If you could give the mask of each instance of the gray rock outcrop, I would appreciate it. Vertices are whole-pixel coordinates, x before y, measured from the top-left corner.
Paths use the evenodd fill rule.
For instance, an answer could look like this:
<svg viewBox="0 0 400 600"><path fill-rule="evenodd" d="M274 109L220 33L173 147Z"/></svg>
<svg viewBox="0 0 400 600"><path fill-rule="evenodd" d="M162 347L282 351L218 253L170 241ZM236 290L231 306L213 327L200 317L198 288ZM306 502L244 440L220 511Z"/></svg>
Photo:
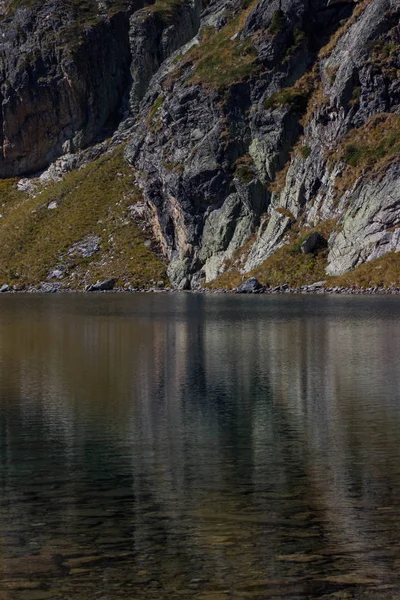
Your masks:
<svg viewBox="0 0 400 600"><path fill-rule="evenodd" d="M251 39L256 67L240 80L221 87L214 81L202 81L195 75L203 42L200 34L197 55L195 45L164 63L150 83L141 105L142 114L126 150L126 157L138 171L139 182L153 211L154 228L170 262L169 275L174 284L195 287L218 276L240 248L247 247L241 267L243 273L255 268L284 243L292 223L301 219L307 228L330 219L337 222L348 219L347 209L363 203L367 194L380 185L364 178L351 194L347 189L337 194L338 182L346 165L338 149L349 132L365 124L377 113L394 113L399 110L400 85L372 60L380 43L398 26L398 2L388 0L376 0L355 9L353 4L316 2L311 5L290 0L282 5L281 27L271 32L279 11L279 3L256 3L234 38L241 40ZM373 253L359 252L357 244L364 247L366 239L359 231L352 237L340 223L336 234L331 236L328 273L350 268ZM287 173L281 193L267 191L267 187L286 163ZM383 236L386 226L382 221L378 245L386 250L374 249L375 254L395 247L395 235ZM345 252L344 244L351 244L353 256L339 267L337 257ZM305 245L322 243L314 234ZM208 8L202 19L206 23L212 7L216 10L216 3ZM367 211L370 219L379 214L371 206ZM233 2L229 7L234 16L239 7ZM366 224L359 211L360 231ZM330 36L334 39L319 52ZM391 68L396 68L397 58L393 57ZM344 28L342 18L349 19Z"/></svg>
<svg viewBox="0 0 400 600"><path fill-rule="evenodd" d="M95 158L108 147L126 143L125 158L133 167L145 200L140 206L169 265L168 274L173 286L191 290L213 280L233 265L244 275L261 264L298 232L313 231L300 248L305 253L313 253L328 243L326 274L340 274L362 263L400 249L400 81L399 34L400 0L365 0L359 3L324 0L211 0L203 9L200 0L159 1L153 4L123 0L117 6L94 3L88 14L79 13L74 5L47 0L30 8L22 6L0 20L0 91L2 110L0 117L0 178L39 171L61 156L43 175L45 182L61 179L63 173ZM101 247L100 241L87 242L89 256ZM330 237L316 233L322 223L329 223ZM61 263L48 276L58 280ZM57 201L47 206L57 212ZM83 147L102 142L83 152Z"/></svg>
<svg viewBox="0 0 400 600"><path fill-rule="evenodd" d="M238 293L253 293L258 291L262 287L258 280L256 278L252 277L247 280L236 289L237 294Z"/></svg>
<svg viewBox="0 0 400 600"><path fill-rule="evenodd" d="M116 279L109 279L111 280L106 280L102 282L97 282L93 284L87 286L86 291L90 292L101 291L111 291L114 287L116 283Z"/></svg>

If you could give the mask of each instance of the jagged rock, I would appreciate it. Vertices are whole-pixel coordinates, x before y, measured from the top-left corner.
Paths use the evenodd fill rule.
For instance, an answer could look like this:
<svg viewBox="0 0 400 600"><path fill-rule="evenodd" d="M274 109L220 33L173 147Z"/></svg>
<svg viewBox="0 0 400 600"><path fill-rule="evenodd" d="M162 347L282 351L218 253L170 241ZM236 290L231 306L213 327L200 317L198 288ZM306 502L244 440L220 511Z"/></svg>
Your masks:
<svg viewBox="0 0 400 600"><path fill-rule="evenodd" d="M300 249L304 254L313 253L317 250L327 245L326 241L316 230L307 237L305 241L301 244Z"/></svg>
<svg viewBox="0 0 400 600"><path fill-rule="evenodd" d="M116 11L113 3L101 0L86 23L84 16L75 14L71 5L50 0L28 7L23 5L0 22L0 63L2 112L0 119L0 177L25 174L48 167L36 183L21 179L18 190L36 195L38 184L52 185L66 173L95 159L108 149L126 142L125 156L134 169L145 200L131 207L130 215L147 233L150 223L162 251L169 262L168 275L176 288L195 289L221 274L232 261L242 274L248 273L289 240L295 222L314 229L322 221L330 221L332 233L329 239L328 273L336 274L400 248L400 170L396 154L375 172L360 168L349 178L349 169L358 165L346 159L344 148L353 134L378 115L396 117L400 112L400 63L398 45L399 0L373 0L354 9L352 1L318 0L261 0L245 7L239 0L213 0L201 11L201 0L183 0L166 7L164 3L150 6L121 0ZM89 257L101 249L99 236L89 236L58 256L49 278L55 278L79 257ZM303 252L313 252L324 242L316 231L302 245ZM47 203L47 208L61 207L62 195ZM217 55L211 55L213 34L218 35ZM218 65L220 47L226 64ZM241 23L237 31L231 32L232 23ZM230 34L223 49L225 27ZM89 286L93 291L106 282ZM279 185L270 185L279 174Z"/></svg>
<svg viewBox="0 0 400 600"><path fill-rule="evenodd" d="M91 258L100 248L100 237L93 235L89 235L82 240L74 244L67 252L67 256L72 257Z"/></svg>
<svg viewBox="0 0 400 600"><path fill-rule="evenodd" d="M274 212L266 185L284 165L295 142L302 131L299 112L284 102L276 106L266 104L272 94L283 87L291 86L306 70L313 59L306 42L297 44L291 57L294 32L309 28L310 21L322 37L351 12L353 6L340 3L328 9L325 1L317 0L311 4L287 0L284 6L285 27L276 35L270 34L268 29L274 15L281 7L279 0L260 2L250 11L242 31L230 41L249 39L266 73L261 77L256 71L238 83L233 79L222 95L217 84L203 85L185 65L185 54L191 52L195 46L186 46L169 61L165 61L148 83L148 88L140 104L141 115L126 149L126 157L137 170L139 183L154 214L153 224L170 264L168 275L175 285L189 277L192 289L213 279L222 272L234 253L258 231L256 243L249 249L247 261L242 266L243 272L249 271L280 246L289 223L298 216L299 208L286 207L286 213L293 213L293 218ZM210 4L203 13L202 22L205 26L223 31L225 13L238 10L237 2L221 1ZM201 46L201 36L193 42ZM264 218L268 211L269 219Z"/></svg>
<svg viewBox="0 0 400 600"><path fill-rule="evenodd" d="M186 291L191 289L190 279L187 277L183 277L179 282L179 283L177 287L179 290Z"/></svg>
<svg viewBox="0 0 400 600"><path fill-rule="evenodd" d="M20 179L17 183L17 189L22 192L27 192L25 193L31 194L35 193L37 186L35 182L28 178L22 178L24 179Z"/></svg>
<svg viewBox="0 0 400 600"><path fill-rule="evenodd" d="M237 287L236 292L239 293L252 293L256 292L262 288L261 284L260 284L256 278L252 277L245 281L244 283Z"/></svg>
<svg viewBox="0 0 400 600"><path fill-rule="evenodd" d="M9 290L10 289L8 284L5 284L1 285L0 289L0 293L8 292Z"/></svg>
<svg viewBox="0 0 400 600"><path fill-rule="evenodd" d="M56 268L50 271L48 275L48 279L62 279L67 274L67 270L65 266L61 266L58 268Z"/></svg>
<svg viewBox="0 0 400 600"><path fill-rule="evenodd" d="M101 282L99 282L99 281L94 284L88 285L85 290L85 291L89 292L100 291L112 291L115 286L117 280L115 279L111 279Z"/></svg>
<svg viewBox="0 0 400 600"><path fill-rule="evenodd" d="M130 92L130 106L133 114L136 115L139 109L140 103L146 92L151 78L163 62L176 50L184 45L197 33L200 23L201 0L188 0L183 3L172 22L165 18L160 11L155 11L151 8L143 9L132 16L130 23L129 37L132 57L130 69L132 81L132 86Z"/></svg>
<svg viewBox="0 0 400 600"><path fill-rule="evenodd" d="M363 262L377 258L389 251L400 251L400 229L396 227L400 222L400 164L395 164L390 166L384 176L380 180L360 181L350 196L351 200L349 208L343 213L341 230L329 240L330 251L328 257L329 264L327 270L329 274L341 274Z"/></svg>
<svg viewBox="0 0 400 600"><path fill-rule="evenodd" d="M35 3L34 8L18 8L9 18L0 22L0 46L2 114L0 121L2 148L0 159L0 177L8 177L40 170L62 153L73 152L88 145L107 129L108 124L120 107L130 81L130 66L131 52L129 40L129 18L132 10L128 1L123 9L116 12L93 14L86 25L84 14L75 15L73 4L61 4L52 0L45 2Z"/></svg>
<svg viewBox="0 0 400 600"><path fill-rule="evenodd" d="M41 283L39 290L40 292L49 293L54 293L58 292L61 288L61 284L57 283L53 284L54 283Z"/></svg>

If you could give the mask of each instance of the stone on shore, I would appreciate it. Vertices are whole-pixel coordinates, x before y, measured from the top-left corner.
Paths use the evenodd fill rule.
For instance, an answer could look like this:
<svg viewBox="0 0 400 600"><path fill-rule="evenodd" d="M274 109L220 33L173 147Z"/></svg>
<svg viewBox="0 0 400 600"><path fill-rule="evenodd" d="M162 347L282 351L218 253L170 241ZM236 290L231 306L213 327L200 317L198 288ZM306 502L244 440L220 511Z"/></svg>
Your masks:
<svg viewBox="0 0 400 600"><path fill-rule="evenodd" d="M237 294L238 293L253 293L257 291L262 287L258 280L254 277L252 277L247 280L236 289Z"/></svg>
<svg viewBox="0 0 400 600"><path fill-rule="evenodd" d="M85 291L89 292L98 291L109 291L113 289L115 285L116 281L116 279L109 279L111 280L107 280L100 282L98 281L94 284L89 285L87 286Z"/></svg>

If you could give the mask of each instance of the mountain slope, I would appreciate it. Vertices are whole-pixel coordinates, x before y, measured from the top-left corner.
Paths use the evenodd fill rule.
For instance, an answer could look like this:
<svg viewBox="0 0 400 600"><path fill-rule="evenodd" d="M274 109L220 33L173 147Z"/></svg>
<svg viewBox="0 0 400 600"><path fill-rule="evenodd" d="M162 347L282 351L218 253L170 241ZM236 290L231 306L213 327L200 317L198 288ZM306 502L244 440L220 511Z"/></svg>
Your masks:
<svg viewBox="0 0 400 600"><path fill-rule="evenodd" d="M149 227L144 221L144 206L140 192L135 184L132 171L123 159L123 147L119 147L64 175L63 180L47 182L43 179L21 180L18 190L16 180L8 180L1 191L3 201L0 222L0 278L20 290L41 282L44 290L55 290L61 286L67 289L80 289L95 281L115 278L120 286L140 288L167 282L164 262L151 238Z"/></svg>
<svg viewBox="0 0 400 600"><path fill-rule="evenodd" d="M58 2L7 4L0 31L7 32L0 47L2 87L2 152L0 176L20 176L46 167L60 155L56 175L80 166L111 147L129 162L132 191L140 188L141 219L147 222L146 236L152 231L153 247L160 250L168 264L168 276L173 284L184 289L212 283L234 285L251 271L268 283L301 282L341 275L368 261L373 272L376 259L384 272L383 255L390 256L390 278L380 277L382 285L399 285L398 251L400 247L400 56L399 0L364 0L360 3L319 0L213 0L202 8L198 0L164 0L145 6L125 0L101 3L66 0ZM48 279L50 266L33 227L29 233L10 234L9 255L18 248L28 257L21 262L17 275L33 283ZM73 233L68 240L55 236L52 243L60 257L82 238L73 215L80 196L73 191L61 217ZM313 230L319 232L322 242L304 257L300 245ZM58 197L60 183L51 182L52 166L45 192L48 202ZM43 255L43 268L35 270L29 261L32 243L39 263ZM94 198L82 210L104 217ZM142 277L141 286L164 277L161 266L156 275ZM85 235L97 237L95 222L89 220ZM7 278L10 260L0 256L3 277ZM78 287L94 276L95 270L77 278ZM127 281L130 271L119 275L110 268L106 274ZM73 285L69 275L59 274L61 284ZM88 150L83 149L111 134L112 138ZM144 254L133 259L140 272ZM10 219L5 230L11 232L17 227ZM363 283L369 279L364 266Z"/></svg>

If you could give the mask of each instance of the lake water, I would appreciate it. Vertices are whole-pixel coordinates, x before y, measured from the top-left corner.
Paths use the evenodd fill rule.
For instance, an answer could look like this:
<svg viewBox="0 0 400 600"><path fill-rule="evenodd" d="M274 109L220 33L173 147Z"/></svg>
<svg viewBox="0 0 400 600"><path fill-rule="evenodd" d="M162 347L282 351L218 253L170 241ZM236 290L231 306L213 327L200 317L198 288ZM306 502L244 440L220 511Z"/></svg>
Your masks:
<svg viewBox="0 0 400 600"><path fill-rule="evenodd" d="M241 296L177 294L4 296L0 300L0 600L184 600L267 599L400 599L400 298L393 297Z"/></svg>

